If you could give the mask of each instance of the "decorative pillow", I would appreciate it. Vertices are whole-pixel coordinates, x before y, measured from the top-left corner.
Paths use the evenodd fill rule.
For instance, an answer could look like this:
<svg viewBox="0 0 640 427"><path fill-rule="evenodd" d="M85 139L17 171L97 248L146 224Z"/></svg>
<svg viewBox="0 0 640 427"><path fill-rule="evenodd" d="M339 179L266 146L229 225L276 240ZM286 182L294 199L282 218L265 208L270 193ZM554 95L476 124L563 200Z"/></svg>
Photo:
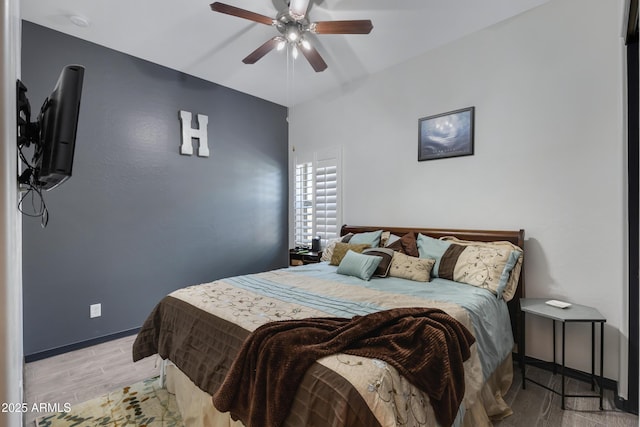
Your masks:
<svg viewBox="0 0 640 427"><path fill-rule="evenodd" d="M440 263L442 257L451 244L450 242L432 238L419 233L417 240L417 246L420 258L427 258L436 260L432 273L433 277L442 277L440 273Z"/></svg>
<svg viewBox="0 0 640 427"><path fill-rule="evenodd" d="M371 248L363 250L362 255L370 255L377 256L381 257L381 261L373 275L379 277L383 277L383 278L388 276L389 271L394 254L394 250L387 248Z"/></svg>
<svg viewBox="0 0 640 427"><path fill-rule="evenodd" d="M497 292L498 296L503 298L506 301L510 301L514 296L517 288L522 264L522 251L512 251L509 259L500 277L500 283Z"/></svg>
<svg viewBox="0 0 640 427"><path fill-rule="evenodd" d="M482 242L461 240L451 236L442 237L442 240L461 246L470 246L483 247L488 249L483 253L488 254L492 251L503 254L495 258L504 261L494 266L494 270L491 275L492 279L489 284L492 291L500 298L509 301L514 297L520 275L523 260L522 249L516 245L506 241ZM497 286L494 279L497 275ZM504 255L506 253L506 261Z"/></svg>
<svg viewBox="0 0 640 427"><path fill-rule="evenodd" d="M368 281L374 273L382 260L382 257L357 253L352 250L348 250L338 266L337 273L356 277Z"/></svg>
<svg viewBox="0 0 640 427"><path fill-rule="evenodd" d="M414 232L409 232L400 238L391 243L387 243L387 247L399 252L406 254L413 257L418 257L420 256Z"/></svg>
<svg viewBox="0 0 640 427"><path fill-rule="evenodd" d="M360 253L365 249L371 246L367 244L355 244L339 242L335 244L330 263L332 265L339 265L347 252L349 250Z"/></svg>
<svg viewBox="0 0 640 427"><path fill-rule="evenodd" d="M391 267L389 271L389 276L398 277L415 281L426 282L430 282L430 274L436 260L431 259L412 257L399 252L395 252L391 263Z"/></svg>
<svg viewBox="0 0 640 427"><path fill-rule="evenodd" d="M321 258L322 259L319 260L328 262L331 261L332 256L336 243L341 242L341 238L335 238L329 240L325 248L322 253Z"/></svg>
<svg viewBox="0 0 640 427"><path fill-rule="evenodd" d="M341 242L345 243L349 243L350 239L354 236L354 233L349 233L341 237Z"/></svg>
<svg viewBox="0 0 640 427"><path fill-rule="evenodd" d="M386 247L390 246L397 241L399 241L401 237L394 234L390 234L390 235L386 242L385 241L384 245L381 239L381 246L385 246Z"/></svg>
<svg viewBox="0 0 640 427"><path fill-rule="evenodd" d="M392 234L388 231L382 231L380 238L380 242L378 246L383 247L387 246L388 240L390 239L391 235Z"/></svg>
<svg viewBox="0 0 640 427"><path fill-rule="evenodd" d="M368 244L371 248L380 246L380 242L382 230L378 230L378 231L358 233L353 235L349 241L350 244Z"/></svg>
<svg viewBox="0 0 640 427"><path fill-rule="evenodd" d="M421 257L435 258L434 276L467 284L489 290L500 298L510 299L514 296L503 291L509 278L509 274L517 262L518 255L512 255L515 246L507 242L491 242L461 241L454 238L433 239L427 236L419 235L418 242Z"/></svg>

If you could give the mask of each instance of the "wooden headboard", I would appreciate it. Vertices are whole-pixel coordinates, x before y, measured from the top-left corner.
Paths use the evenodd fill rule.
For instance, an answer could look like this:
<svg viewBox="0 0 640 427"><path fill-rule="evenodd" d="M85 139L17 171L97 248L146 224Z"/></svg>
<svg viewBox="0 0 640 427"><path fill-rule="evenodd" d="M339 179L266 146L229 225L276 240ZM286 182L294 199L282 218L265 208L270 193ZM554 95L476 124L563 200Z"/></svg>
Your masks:
<svg viewBox="0 0 640 427"><path fill-rule="evenodd" d="M446 236L453 236L463 240L480 241L484 242L497 241L508 241L518 246L523 249L523 261L517 289L515 294L512 300L508 302L508 306L511 320L511 324L515 342L519 343L520 321L520 317L519 300L525 296L525 280L524 269L525 265L524 250L524 230L511 231L499 230L474 230L452 229L438 229L406 227L372 226L358 226L342 225L340 236L343 236L349 233L359 233L380 230L390 231L393 234L401 236L411 232L418 233L435 238L440 238Z"/></svg>

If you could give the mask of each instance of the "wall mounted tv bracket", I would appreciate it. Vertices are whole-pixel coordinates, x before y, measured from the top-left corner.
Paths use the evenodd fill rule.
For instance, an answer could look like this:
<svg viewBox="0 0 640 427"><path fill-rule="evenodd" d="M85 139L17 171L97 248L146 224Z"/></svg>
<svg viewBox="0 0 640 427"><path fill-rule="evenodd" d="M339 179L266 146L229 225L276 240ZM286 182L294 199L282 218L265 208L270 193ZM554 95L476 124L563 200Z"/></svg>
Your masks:
<svg viewBox="0 0 640 427"><path fill-rule="evenodd" d="M30 184L34 171L34 169L26 159L21 151L23 147L29 147L32 143L37 151L39 147L40 126L38 122L31 122L31 109L29 101L26 95L27 89L25 85L18 79L17 84L17 144L20 156L22 160L28 167L18 177L18 184Z"/></svg>

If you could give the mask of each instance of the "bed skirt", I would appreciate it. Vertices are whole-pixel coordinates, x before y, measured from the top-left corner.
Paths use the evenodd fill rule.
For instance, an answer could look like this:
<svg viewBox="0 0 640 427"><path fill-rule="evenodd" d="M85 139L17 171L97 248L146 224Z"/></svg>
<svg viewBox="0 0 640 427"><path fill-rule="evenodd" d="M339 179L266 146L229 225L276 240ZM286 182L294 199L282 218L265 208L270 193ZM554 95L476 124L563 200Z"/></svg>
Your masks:
<svg viewBox="0 0 640 427"><path fill-rule="evenodd" d="M166 385L169 392L173 393L176 397L177 404L183 419L184 427L245 427L241 421L233 421L228 413L222 413L216 410L212 403L211 396L199 388L183 373L174 365L169 363L166 369ZM511 386L513 375L513 366L511 354L509 354L489 378L481 390L477 400L470 408L466 408L462 427L492 427L492 421L501 420L513 413L503 398ZM431 425L436 426L435 421ZM330 427L341 427L339 426L326 426Z"/></svg>

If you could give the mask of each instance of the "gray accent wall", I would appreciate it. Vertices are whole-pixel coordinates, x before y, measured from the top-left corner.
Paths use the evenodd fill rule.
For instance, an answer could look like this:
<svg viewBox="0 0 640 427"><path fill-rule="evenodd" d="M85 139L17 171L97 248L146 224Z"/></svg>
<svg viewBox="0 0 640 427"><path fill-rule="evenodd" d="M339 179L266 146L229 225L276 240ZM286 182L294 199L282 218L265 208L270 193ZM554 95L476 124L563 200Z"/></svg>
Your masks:
<svg viewBox="0 0 640 427"><path fill-rule="evenodd" d="M22 75L34 116L53 87L63 66L78 63L86 67L72 178L44 195L50 215L48 227L42 228L38 219L23 218L24 353L28 356L139 328L149 312L164 295L178 288L234 275L256 272L286 266L288 225L287 111L285 107L30 23L23 22L22 55ZM208 115L209 158L179 155L181 138L179 110ZM102 303L102 317L89 319L89 305Z"/></svg>

